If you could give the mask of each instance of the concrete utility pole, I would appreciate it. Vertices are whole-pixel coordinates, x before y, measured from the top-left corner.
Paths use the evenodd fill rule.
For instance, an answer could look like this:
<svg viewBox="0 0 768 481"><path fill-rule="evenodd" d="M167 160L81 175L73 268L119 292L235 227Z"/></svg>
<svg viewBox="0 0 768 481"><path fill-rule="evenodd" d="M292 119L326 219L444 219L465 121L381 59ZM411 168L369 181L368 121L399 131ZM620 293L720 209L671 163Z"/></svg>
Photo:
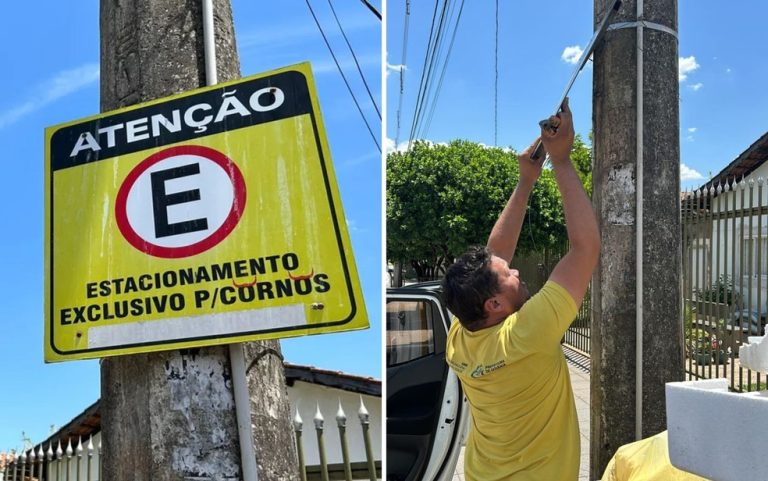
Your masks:
<svg viewBox="0 0 768 481"><path fill-rule="evenodd" d="M230 363L227 345L209 348L115 357L103 359L101 372L103 429L103 479L114 481L164 481L194 479L227 480L242 479ZM203 42L202 6L199 0L181 2L164 0L101 0L101 110L106 111L200 87L206 85ZM279 343L272 341L245 345L253 429L259 480L298 479L298 465ZM215 0L215 30L219 82L240 77L230 0Z"/></svg>
<svg viewBox="0 0 768 481"><path fill-rule="evenodd" d="M665 382L682 380L681 263L679 194L679 142L677 0L623 0L621 8L610 22L613 26L594 53L593 106L594 147L593 197L600 225L603 247L600 265L593 280L592 301L591 441L591 479L598 479L618 447L666 429ZM607 0L594 0L596 25L605 13Z"/></svg>

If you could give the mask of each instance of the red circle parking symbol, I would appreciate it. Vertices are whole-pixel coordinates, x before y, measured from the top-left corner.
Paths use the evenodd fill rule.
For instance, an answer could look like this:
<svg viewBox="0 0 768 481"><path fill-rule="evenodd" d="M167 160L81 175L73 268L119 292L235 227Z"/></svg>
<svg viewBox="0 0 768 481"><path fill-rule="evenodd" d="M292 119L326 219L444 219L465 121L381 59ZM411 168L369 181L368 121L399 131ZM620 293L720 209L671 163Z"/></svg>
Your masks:
<svg viewBox="0 0 768 481"><path fill-rule="evenodd" d="M137 249L155 257L172 258L183 258L201 253L213 247L226 238L237 224L245 207L246 195L245 183L241 172L234 162L221 152L202 146L186 145L165 149L150 156L136 166L128 175L118 191L115 208L116 221L119 229L126 240Z"/></svg>

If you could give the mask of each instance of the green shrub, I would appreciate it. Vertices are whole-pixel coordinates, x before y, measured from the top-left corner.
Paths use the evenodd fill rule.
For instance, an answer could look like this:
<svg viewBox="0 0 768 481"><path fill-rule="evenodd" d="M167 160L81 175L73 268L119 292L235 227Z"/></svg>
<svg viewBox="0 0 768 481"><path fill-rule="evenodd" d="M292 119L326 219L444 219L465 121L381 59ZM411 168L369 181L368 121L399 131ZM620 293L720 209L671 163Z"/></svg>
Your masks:
<svg viewBox="0 0 768 481"><path fill-rule="evenodd" d="M730 276L720 275L717 280L707 288L701 289L694 288L693 290L696 295L698 300L703 301L716 302L730 305L739 304L741 300L741 295L734 290L733 283Z"/></svg>

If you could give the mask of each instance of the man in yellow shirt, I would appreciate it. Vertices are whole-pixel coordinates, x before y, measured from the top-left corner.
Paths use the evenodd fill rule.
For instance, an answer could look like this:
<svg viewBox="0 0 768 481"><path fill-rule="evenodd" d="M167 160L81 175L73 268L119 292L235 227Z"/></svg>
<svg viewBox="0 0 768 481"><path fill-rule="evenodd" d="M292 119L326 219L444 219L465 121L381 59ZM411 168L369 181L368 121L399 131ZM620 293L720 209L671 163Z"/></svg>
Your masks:
<svg viewBox="0 0 768 481"><path fill-rule="evenodd" d="M560 114L549 119L555 130L543 129L540 139L549 155L563 203L570 249L557 265L543 289L531 297L517 270L510 269L530 193L541 172L543 158L535 162L530 158L538 141L519 155L520 180L492 230L486 247L471 249L449 268L442 285L445 301L459 322L454 322L449 332L446 359L458 375L471 407L472 419L464 457L465 476L468 481L512 480L519 481L573 481L578 478L580 454L578 423L568 369L560 345L560 339L576 315L599 257L600 239L594 211L570 159L574 135L571 113L566 99Z"/></svg>

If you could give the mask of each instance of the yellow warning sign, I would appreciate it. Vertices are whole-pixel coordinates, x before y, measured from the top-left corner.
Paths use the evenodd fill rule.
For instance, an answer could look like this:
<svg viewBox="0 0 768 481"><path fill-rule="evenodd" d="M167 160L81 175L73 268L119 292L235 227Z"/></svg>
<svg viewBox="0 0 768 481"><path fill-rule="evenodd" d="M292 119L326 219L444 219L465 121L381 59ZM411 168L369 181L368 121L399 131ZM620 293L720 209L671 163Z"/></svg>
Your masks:
<svg viewBox="0 0 768 481"><path fill-rule="evenodd" d="M309 64L305 63L271 72L198 90L46 129L45 361L58 361L367 328L368 322Z"/></svg>

